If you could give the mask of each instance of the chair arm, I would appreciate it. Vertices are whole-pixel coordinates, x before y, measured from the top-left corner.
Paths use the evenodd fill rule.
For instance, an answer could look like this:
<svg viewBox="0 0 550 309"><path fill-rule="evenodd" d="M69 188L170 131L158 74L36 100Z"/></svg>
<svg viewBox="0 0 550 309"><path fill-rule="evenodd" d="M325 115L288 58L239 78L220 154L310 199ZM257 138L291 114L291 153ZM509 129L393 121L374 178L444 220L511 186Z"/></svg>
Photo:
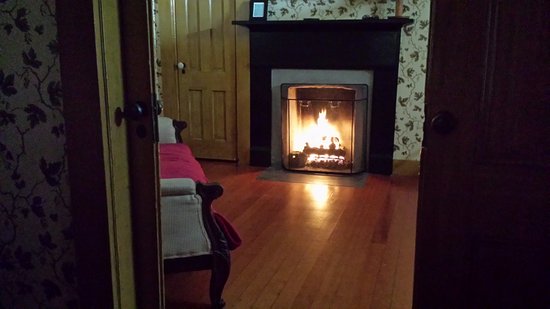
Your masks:
<svg viewBox="0 0 550 309"><path fill-rule="evenodd" d="M161 179L161 222L163 255L165 259L171 259L209 254L213 251L209 235L204 219L203 202L201 196L196 193L196 184L192 179L186 178L176 178L174 179Z"/></svg>
<svg viewBox="0 0 550 309"><path fill-rule="evenodd" d="M161 196L187 195L192 194L196 194L196 183L192 179L188 178L174 178L170 179L160 179L160 186Z"/></svg>

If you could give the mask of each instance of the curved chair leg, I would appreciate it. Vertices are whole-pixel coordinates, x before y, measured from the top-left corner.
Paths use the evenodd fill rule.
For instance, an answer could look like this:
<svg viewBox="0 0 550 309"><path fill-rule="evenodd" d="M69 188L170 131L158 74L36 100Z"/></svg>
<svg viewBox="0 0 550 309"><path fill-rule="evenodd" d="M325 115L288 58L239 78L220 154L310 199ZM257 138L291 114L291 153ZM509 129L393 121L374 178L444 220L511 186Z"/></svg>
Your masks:
<svg viewBox="0 0 550 309"><path fill-rule="evenodd" d="M222 298L222 293L225 285L228 279L230 271L230 257L228 251L226 252L215 252L213 255L213 265L211 273L210 288L210 299L212 308L219 309L217 308L222 308L225 306L225 302Z"/></svg>
<svg viewBox="0 0 550 309"><path fill-rule="evenodd" d="M203 204L203 217L206 223L205 227L210 238L212 247L212 265L210 285L210 299L212 308L218 309L224 307L225 303L222 298L222 293L230 272L230 254L226 238L215 221L211 206L212 202L223 194L223 187L216 183L203 184L199 182L196 187L197 193L201 196Z"/></svg>

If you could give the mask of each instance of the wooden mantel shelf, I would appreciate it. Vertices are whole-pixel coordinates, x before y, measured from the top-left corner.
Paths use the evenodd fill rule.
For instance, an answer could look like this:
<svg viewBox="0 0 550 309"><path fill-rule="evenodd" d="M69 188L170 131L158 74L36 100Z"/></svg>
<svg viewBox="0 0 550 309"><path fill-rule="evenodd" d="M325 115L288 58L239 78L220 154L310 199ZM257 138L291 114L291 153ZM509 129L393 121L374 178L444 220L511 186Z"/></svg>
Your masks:
<svg viewBox="0 0 550 309"><path fill-rule="evenodd" d="M391 17L387 19L378 19L374 18L347 20L320 20L314 19L283 21L233 21L232 24L247 27L253 31L292 31L301 30L305 31L312 30L337 31L363 30L391 30L399 30L404 26L412 23L413 19L398 17Z"/></svg>

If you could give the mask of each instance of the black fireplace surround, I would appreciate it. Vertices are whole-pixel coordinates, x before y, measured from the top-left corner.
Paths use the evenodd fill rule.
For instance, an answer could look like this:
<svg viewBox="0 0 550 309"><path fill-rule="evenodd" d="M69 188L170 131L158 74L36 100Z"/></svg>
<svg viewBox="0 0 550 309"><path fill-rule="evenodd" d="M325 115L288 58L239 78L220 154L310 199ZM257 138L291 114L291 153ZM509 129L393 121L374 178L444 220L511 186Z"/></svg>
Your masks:
<svg viewBox="0 0 550 309"><path fill-rule="evenodd" d="M401 28L413 20L406 18L391 18L387 19L337 20L324 21L316 20L288 21L233 21L235 25L248 27L250 31L250 133L250 166L271 166L271 69L278 69L368 70L373 70L373 82L371 112L370 142L367 172L388 175L392 172L396 100Z"/></svg>

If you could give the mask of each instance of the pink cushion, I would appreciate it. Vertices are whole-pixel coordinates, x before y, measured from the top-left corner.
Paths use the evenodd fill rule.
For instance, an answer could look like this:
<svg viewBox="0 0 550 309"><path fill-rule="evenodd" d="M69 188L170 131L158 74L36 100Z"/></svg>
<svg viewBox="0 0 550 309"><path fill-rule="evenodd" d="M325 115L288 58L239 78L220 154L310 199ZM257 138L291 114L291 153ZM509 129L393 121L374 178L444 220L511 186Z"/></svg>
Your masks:
<svg viewBox="0 0 550 309"><path fill-rule="evenodd" d="M188 145L180 143L176 144L159 144L159 154L160 178L164 179L175 178L189 178L199 182L207 183L208 181L200 164L194 157Z"/></svg>

